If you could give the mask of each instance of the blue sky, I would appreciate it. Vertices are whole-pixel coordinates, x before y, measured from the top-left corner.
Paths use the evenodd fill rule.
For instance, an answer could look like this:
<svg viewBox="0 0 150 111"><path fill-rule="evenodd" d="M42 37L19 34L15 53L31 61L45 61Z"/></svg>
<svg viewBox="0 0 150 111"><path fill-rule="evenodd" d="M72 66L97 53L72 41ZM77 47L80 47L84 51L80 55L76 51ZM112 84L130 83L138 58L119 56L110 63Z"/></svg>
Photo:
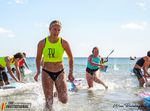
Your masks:
<svg viewBox="0 0 150 111"><path fill-rule="evenodd" d="M100 56L107 56L111 50L115 50L111 57L124 57L135 56L140 57L146 55L146 53L150 48L150 0L0 0L0 56L12 55L19 51L23 51L27 53L27 56L36 56L37 47L37 43L42 39L46 37L49 33L48 28L50 22L55 19L62 21L62 30L60 35L69 42L73 53L74 57L86 57L90 54L93 47L97 45L100 49Z"/></svg>

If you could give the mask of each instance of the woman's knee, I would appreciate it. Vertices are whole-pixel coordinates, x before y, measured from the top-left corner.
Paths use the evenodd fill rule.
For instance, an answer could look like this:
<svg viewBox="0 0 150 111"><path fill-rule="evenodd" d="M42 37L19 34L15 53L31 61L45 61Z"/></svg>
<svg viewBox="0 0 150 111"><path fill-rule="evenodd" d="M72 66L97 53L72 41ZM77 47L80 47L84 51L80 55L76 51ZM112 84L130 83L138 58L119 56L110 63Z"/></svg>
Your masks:
<svg viewBox="0 0 150 111"><path fill-rule="evenodd" d="M2 81L0 81L0 86L3 86L4 84L4 82Z"/></svg>
<svg viewBox="0 0 150 111"><path fill-rule="evenodd" d="M58 95L59 101L60 101L64 104L66 104L68 101L68 96L66 92L65 94L61 94L61 96Z"/></svg>
<svg viewBox="0 0 150 111"><path fill-rule="evenodd" d="M102 81L100 79L95 76L93 79L95 82L100 83Z"/></svg>

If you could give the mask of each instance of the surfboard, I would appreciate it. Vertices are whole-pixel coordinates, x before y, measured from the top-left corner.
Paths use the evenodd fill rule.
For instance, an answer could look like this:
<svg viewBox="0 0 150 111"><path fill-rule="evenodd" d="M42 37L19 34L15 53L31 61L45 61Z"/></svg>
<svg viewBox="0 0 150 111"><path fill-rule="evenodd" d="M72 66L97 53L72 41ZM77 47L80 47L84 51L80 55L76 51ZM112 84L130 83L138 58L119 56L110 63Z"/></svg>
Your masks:
<svg viewBox="0 0 150 111"><path fill-rule="evenodd" d="M140 95L139 96L142 98L144 106L148 107L149 109L150 105L150 92L142 92L138 94Z"/></svg>
<svg viewBox="0 0 150 111"><path fill-rule="evenodd" d="M26 76L32 73L32 70L25 68L24 70L24 74L22 74L23 77L27 77ZM8 78L9 80L13 80L8 71L7 72ZM16 71L14 71L14 75L16 76Z"/></svg>
<svg viewBox="0 0 150 111"><path fill-rule="evenodd" d="M27 74L31 74L33 72L29 69L25 68L24 71L25 76Z"/></svg>
<svg viewBox="0 0 150 111"><path fill-rule="evenodd" d="M20 83L16 82L18 83L12 83L8 85L0 86L0 96L7 96L15 94L21 93L25 91L30 90L37 85L35 84L37 83Z"/></svg>
<svg viewBox="0 0 150 111"><path fill-rule="evenodd" d="M67 82L68 91L75 92L79 90L82 86L83 84L84 78L74 78L76 79L72 82L67 81L69 82Z"/></svg>
<svg viewBox="0 0 150 111"><path fill-rule="evenodd" d="M138 94L141 98L143 98L150 97L150 92L142 92Z"/></svg>

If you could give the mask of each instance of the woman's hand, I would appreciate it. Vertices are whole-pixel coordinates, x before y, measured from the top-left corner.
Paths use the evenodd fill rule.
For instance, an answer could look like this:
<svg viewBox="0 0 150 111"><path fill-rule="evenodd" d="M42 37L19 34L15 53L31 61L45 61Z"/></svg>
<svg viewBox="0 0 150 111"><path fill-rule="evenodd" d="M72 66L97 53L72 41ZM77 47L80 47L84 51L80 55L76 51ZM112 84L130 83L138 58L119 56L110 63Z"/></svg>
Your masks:
<svg viewBox="0 0 150 111"><path fill-rule="evenodd" d="M100 69L104 69L106 67L103 65L99 65Z"/></svg>
<svg viewBox="0 0 150 111"><path fill-rule="evenodd" d="M21 83L25 83L26 82L20 81L17 82Z"/></svg>
<svg viewBox="0 0 150 111"><path fill-rule="evenodd" d="M34 75L34 80L37 81L38 81L38 78L39 74L37 72L35 76Z"/></svg>
<svg viewBox="0 0 150 111"><path fill-rule="evenodd" d="M74 81L74 77L72 73L69 73L68 78L70 82L73 82Z"/></svg>
<svg viewBox="0 0 150 111"><path fill-rule="evenodd" d="M15 81L17 82L21 82L16 78Z"/></svg>

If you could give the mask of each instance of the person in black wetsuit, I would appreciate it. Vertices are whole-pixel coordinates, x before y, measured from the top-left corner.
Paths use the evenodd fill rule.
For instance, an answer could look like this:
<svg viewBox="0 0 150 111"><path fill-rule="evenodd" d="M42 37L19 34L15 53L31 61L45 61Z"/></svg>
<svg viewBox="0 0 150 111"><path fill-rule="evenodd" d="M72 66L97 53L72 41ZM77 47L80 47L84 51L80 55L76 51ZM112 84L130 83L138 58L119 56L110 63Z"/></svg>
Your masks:
<svg viewBox="0 0 150 111"><path fill-rule="evenodd" d="M147 54L147 56L143 57L138 60L137 61L133 69L133 71L137 77L137 78L139 82L139 86L143 87L144 83L147 81L147 77L150 77L150 74L148 73L148 69L150 65L150 51L148 51ZM142 70L142 68L144 73L143 75Z"/></svg>

